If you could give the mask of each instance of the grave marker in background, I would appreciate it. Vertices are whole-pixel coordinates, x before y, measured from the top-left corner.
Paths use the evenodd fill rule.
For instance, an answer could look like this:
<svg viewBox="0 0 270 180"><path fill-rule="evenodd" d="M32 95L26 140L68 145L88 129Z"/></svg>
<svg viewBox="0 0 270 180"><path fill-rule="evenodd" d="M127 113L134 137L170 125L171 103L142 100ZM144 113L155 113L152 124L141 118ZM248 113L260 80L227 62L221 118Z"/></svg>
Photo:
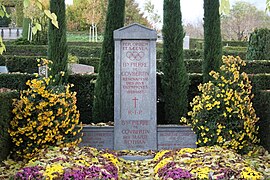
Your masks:
<svg viewBox="0 0 270 180"><path fill-rule="evenodd" d="M114 149L117 150L129 149L136 150L153 150L157 149L157 131L156 108L156 43L157 35L155 30L150 29L138 24L133 24L114 31L115 49L115 65L114 98L114 120L115 124L114 129Z"/></svg>

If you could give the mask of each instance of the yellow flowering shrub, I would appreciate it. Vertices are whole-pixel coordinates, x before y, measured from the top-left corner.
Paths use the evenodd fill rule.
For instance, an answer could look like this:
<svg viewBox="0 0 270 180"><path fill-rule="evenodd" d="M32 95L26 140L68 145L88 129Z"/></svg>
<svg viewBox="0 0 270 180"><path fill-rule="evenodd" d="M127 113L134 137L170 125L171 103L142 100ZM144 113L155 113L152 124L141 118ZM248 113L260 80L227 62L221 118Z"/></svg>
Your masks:
<svg viewBox="0 0 270 180"><path fill-rule="evenodd" d="M224 147L233 149L241 153L245 153L249 151L253 144L258 142L257 136L258 130L256 123L258 121L251 100L253 96L251 91L252 89L248 76L245 72L240 73L241 66L245 66L245 62L238 57L224 56L223 59L223 64L220 68L220 72L211 71L210 74L213 80L198 86L200 95L196 96L191 103L192 110L188 114L191 118L188 123L192 126L193 130L197 133L198 138L197 143L200 146L204 146L219 145Z"/></svg>
<svg viewBox="0 0 270 180"><path fill-rule="evenodd" d="M79 112L76 106L76 92L70 92L70 85L52 85L54 81L53 77L41 77L37 76L37 78L30 80L25 83L30 87L26 90L22 91L19 99L15 99L13 103L14 109L13 108L14 117L11 121L10 126L9 133L15 146L16 153L17 157L29 159L30 158L42 149L54 145L68 145L72 146L77 144L82 140L77 134L81 131L82 127L78 128L79 120ZM43 64L48 65L50 61L43 59Z"/></svg>

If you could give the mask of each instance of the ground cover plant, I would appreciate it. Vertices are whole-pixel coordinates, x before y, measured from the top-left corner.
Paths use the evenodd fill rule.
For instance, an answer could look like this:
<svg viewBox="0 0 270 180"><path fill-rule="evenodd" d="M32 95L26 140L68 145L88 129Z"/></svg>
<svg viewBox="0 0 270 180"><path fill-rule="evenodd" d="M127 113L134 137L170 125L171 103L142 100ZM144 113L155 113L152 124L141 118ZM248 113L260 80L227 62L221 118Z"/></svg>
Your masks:
<svg viewBox="0 0 270 180"><path fill-rule="evenodd" d="M77 179L144 179L233 179L270 179L270 155L262 148L258 147L256 151L252 151L248 155L242 156L230 150L225 149L218 146L211 147L203 147L194 149L188 148L173 150L164 150L157 152L150 151L146 152L124 151L119 151L99 150L89 147L50 147L43 150L29 161L25 162L16 162L10 159L6 160L0 168L0 179ZM122 159L121 156L126 154L154 155L154 159L149 159L142 161L130 161Z"/></svg>

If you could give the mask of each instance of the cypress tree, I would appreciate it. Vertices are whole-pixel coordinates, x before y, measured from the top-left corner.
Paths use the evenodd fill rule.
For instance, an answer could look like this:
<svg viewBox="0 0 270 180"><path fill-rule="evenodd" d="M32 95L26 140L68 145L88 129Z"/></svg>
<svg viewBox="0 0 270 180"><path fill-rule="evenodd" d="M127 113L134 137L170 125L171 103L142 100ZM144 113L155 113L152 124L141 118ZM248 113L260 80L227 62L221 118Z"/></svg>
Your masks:
<svg viewBox="0 0 270 180"><path fill-rule="evenodd" d="M55 84L67 83L67 58L68 56L66 34L66 25L65 4L65 0L50 0L50 10L51 12L56 14L58 22L59 28L55 27L51 22L49 23L48 38L48 59L53 61L53 63L51 67L51 72L50 72L52 76L56 76L56 80ZM66 74L62 77L60 73L62 70Z"/></svg>
<svg viewBox="0 0 270 180"><path fill-rule="evenodd" d="M163 37L163 63L162 65L164 76L162 80L162 86L164 94L165 108L165 119L167 123L179 123L180 118L186 114L187 110L188 103L187 98L187 94L189 82L183 56L183 40L184 36L182 22L182 17L180 7L180 0L164 0L164 10Z"/></svg>
<svg viewBox="0 0 270 180"><path fill-rule="evenodd" d="M204 50L203 71L203 81L207 83L210 79L209 72L212 70L218 71L222 61L222 45L221 34L220 23L219 4L219 0L204 0Z"/></svg>
<svg viewBox="0 0 270 180"><path fill-rule="evenodd" d="M104 37L99 68L99 74L96 82L95 93L94 105L93 110L93 118L94 122L100 122L100 121L104 122L113 121L114 119L114 46L113 31L124 26L125 0L109 0L107 13L106 20L106 24Z"/></svg>

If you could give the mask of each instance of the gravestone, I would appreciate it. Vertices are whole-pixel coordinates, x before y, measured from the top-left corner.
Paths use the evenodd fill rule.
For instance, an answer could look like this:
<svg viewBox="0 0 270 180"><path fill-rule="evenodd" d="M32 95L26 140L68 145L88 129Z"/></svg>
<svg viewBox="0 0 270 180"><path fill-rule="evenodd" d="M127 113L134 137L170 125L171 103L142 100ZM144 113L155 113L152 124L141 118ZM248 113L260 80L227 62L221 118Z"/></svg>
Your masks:
<svg viewBox="0 0 270 180"><path fill-rule="evenodd" d="M48 69L49 69L47 65L42 66L38 67L38 73L40 76L48 78Z"/></svg>
<svg viewBox="0 0 270 180"><path fill-rule="evenodd" d="M150 29L138 24L133 24L114 31L115 51L114 104L114 150L121 150L127 149L134 150L157 150L157 131L156 108L156 44L157 34L155 30Z"/></svg>
<svg viewBox="0 0 270 180"><path fill-rule="evenodd" d="M81 64L71 63L70 65L69 63L69 68L71 72L71 74L87 74L94 73L94 67L92 66Z"/></svg>
<svg viewBox="0 0 270 180"><path fill-rule="evenodd" d="M190 37L189 36L185 36L183 42L183 49L189 49L190 41Z"/></svg>
<svg viewBox="0 0 270 180"><path fill-rule="evenodd" d="M0 73L8 73L8 70L6 66L0 66Z"/></svg>

